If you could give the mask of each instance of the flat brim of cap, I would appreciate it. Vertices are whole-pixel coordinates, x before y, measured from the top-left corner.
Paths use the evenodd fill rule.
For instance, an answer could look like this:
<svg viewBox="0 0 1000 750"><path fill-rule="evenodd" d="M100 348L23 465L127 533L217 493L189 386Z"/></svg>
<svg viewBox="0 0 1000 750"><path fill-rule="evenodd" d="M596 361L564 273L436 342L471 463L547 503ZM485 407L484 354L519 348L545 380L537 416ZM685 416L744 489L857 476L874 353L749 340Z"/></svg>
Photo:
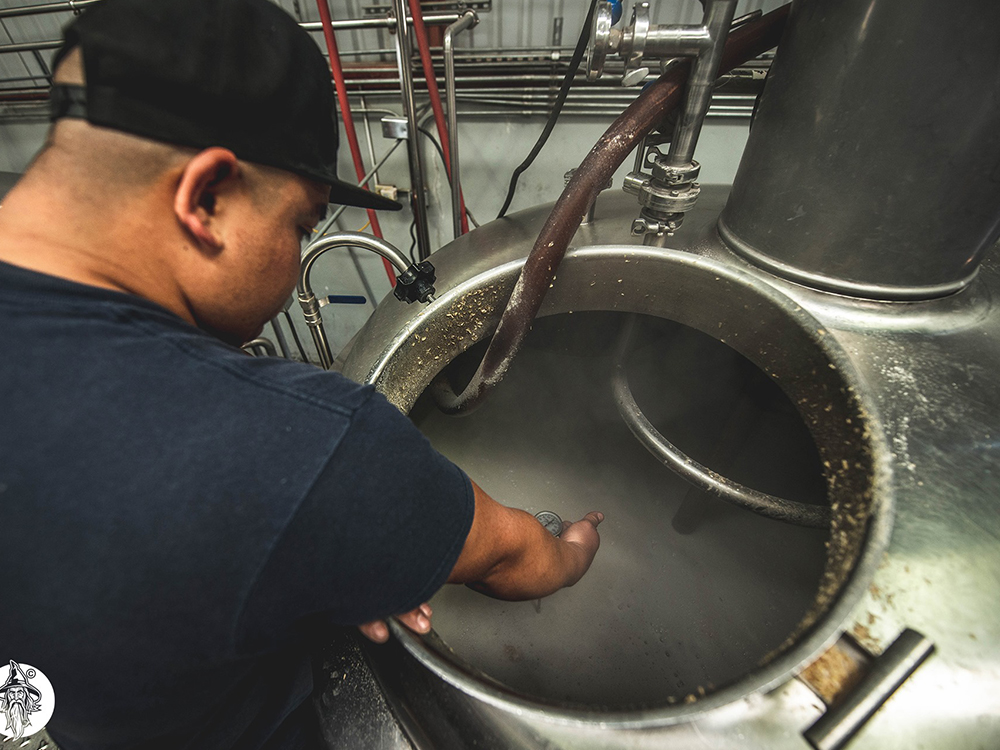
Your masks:
<svg viewBox="0 0 1000 750"><path fill-rule="evenodd" d="M403 207L400 203L373 192L342 181L318 170L300 169L294 172L313 180L330 186L330 203L368 209L398 211Z"/></svg>

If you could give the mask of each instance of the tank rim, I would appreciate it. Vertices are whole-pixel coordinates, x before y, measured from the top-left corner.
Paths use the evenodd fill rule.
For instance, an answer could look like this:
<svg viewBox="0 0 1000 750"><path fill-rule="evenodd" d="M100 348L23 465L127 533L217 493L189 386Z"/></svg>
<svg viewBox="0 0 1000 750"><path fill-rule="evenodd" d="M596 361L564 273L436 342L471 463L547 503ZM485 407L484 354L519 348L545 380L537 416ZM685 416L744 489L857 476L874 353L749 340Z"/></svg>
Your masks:
<svg viewBox="0 0 1000 750"><path fill-rule="evenodd" d="M682 723L780 685L798 674L841 635L842 627L867 590L890 540L894 514L894 495L891 477L891 455L877 412L847 354L833 336L809 336L812 342L822 353L867 416L863 437L871 454L872 468L869 479L872 492L871 509L858 557L828 607L797 641L768 663L749 672L736 681L690 703L680 703L630 710L602 709L549 701L516 691L452 659L445 658L432 644L434 638L418 635L393 620L389 625L394 635L418 662L459 690L501 710L520 715L532 715L547 722L612 729L643 729ZM602 245L570 250L563 263L615 256L679 264L736 285L775 308L804 331L822 329L822 324L784 291L740 269L688 252L647 247ZM369 369L366 382L379 386L386 365L410 336L419 331L431 312L425 308L389 343ZM471 289L479 288L500 276L520 269L524 259L505 263L460 282L438 297L433 306L446 305ZM561 311L543 309L543 315Z"/></svg>

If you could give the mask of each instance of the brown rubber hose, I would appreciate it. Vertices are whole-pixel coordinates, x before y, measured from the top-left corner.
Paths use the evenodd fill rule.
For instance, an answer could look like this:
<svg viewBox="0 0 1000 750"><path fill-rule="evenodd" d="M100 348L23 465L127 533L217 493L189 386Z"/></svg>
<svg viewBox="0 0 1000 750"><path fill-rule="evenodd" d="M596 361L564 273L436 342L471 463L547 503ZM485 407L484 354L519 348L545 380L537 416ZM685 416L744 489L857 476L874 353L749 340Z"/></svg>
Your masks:
<svg viewBox="0 0 1000 750"><path fill-rule="evenodd" d="M689 65L673 67L646 89L615 121L601 137L575 172L557 201L527 259L486 352L473 378L462 392L456 395L443 371L431 385L439 408L449 414L469 413L480 404L503 378L527 335L560 263L588 208L596 198L596 190L605 184L641 140L679 104ZM786 5L731 32L728 38L719 68L720 75L776 46L782 34L790 7Z"/></svg>

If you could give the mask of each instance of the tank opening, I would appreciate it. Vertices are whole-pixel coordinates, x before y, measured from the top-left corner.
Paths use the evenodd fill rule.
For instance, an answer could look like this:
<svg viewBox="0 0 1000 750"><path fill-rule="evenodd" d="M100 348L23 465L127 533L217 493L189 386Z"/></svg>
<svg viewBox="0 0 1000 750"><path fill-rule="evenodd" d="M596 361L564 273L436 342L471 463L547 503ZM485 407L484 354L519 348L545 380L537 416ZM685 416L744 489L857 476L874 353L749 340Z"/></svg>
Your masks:
<svg viewBox="0 0 1000 750"><path fill-rule="evenodd" d="M690 701L740 679L777 652L817 599L826 558L827 530L798 527L764 518L698 491L664 467L632 436L615 407L610 385L616 339L627 316L610 312L581 312L538 319L511 371L484 406L468 417L450 418L439 413L426 393L409 413L430 440L500 501L533 512L548 509L573 520L594 509L605 511L601 549L592 568L579 584L540 601L512 603L493 600L461 587L446 587L433 599L435 631L460 660L517 692L544 702L610 711L658 707ZM630 386L641 409L656 428L696 460L748 486L801 502L827 504L826 486L815 442L791 402L772 380L736 351L695 329L661 318L644 316L627 361ZM454 362L457 369L478 363L478 347Z"/></svg>

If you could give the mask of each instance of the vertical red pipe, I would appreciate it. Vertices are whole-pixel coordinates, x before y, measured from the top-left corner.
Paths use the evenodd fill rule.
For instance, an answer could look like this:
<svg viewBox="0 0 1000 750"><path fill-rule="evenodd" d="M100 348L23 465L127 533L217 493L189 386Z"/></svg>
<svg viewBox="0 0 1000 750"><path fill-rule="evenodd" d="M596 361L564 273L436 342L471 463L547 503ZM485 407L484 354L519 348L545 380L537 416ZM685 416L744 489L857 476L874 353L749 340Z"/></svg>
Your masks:
<svg viewBox="0 0 1000 750"><path fill-rule="evenodd" d="M446 169L449 179L453 179L451 164L448 134L441 99L431 58L427 32L422 16L422 9L419 0L408 0L422 65L444 157ZM468 221L465 209L464 196L460 191L461 230L463 234L469 231Z"/></svg>
<svg viewBox="0 0 1000 750"><path fill-rule="evenodd" d="M356 131L347 95L345 78L333 30L330 12L326 0L316 0L330 61L332 75L335 85L346 134L359 183L366 175ZM373 233L379 239L383 237L376 213L373 209L366 209ZM396 277L390 262L383 258L383 264L391 284L395 285Z"/></svg>

